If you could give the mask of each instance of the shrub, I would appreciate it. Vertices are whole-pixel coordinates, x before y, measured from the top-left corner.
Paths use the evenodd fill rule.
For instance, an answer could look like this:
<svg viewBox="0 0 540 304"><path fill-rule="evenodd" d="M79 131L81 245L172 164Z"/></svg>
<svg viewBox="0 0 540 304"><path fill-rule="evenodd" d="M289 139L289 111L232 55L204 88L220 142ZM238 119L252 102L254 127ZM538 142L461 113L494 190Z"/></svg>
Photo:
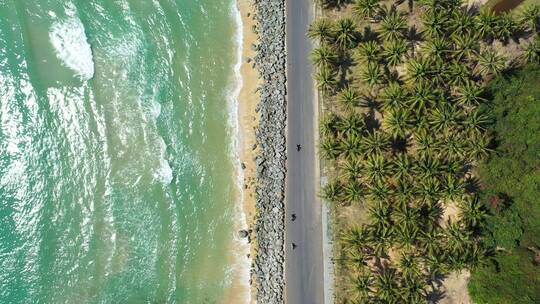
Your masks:
<svg viewBox="0 0 540 304"><path fill-rule="evenodd" d="M492 102L488 107L493 116L493 129L496 136L494 151L487 161L479 166L479 174L483 188L483 202L493 211L493 215L486 223L487 242L494 247L504 247L504 251L499 251L491 264L473 271L469 287L469 291L475 303L496 303L513 304L540 303L540 268L533 263L534 253L526 248L540 246L540 86L540 68L534 64L509 76L502 76L493 81L489 89Z"/></svg>

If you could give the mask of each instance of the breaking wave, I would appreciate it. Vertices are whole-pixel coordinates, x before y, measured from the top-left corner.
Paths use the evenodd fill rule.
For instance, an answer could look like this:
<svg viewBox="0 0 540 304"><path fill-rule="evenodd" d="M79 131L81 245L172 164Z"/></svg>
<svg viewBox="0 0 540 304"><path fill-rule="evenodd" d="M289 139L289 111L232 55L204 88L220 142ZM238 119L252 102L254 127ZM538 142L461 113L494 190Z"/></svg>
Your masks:
<svg viewBox="0 0 540 304"><path fill-rule="evenodd" d="M94 64L91 47L87 39L84 26L79 18L72 14L65 20L55 22L50 29L49 36L51 42L55 49L57 57L61 60L64 65L71 69L83 80L90 80L94 75Z"/></svg>

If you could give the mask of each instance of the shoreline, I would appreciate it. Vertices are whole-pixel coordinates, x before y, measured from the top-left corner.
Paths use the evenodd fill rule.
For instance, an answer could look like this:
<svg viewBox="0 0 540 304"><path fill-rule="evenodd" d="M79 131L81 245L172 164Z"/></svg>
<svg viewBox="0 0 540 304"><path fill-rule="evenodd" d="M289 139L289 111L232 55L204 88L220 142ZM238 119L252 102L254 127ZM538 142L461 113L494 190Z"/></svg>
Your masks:
<svg viewBox="0 0 540 304"><path fill-rule="evenodd" d="M251 29L254 24L253 15L254 11L251 0L234 0L232 11L235 20L237 47L237 57L234 70L236 79L231 112L234 135L233 148L235 163L235 178L237 182L237 195L239 203L235 207L238 216L235 220L235 226L234 237L231 250L232 254L233 271L231 285L224 298L224 303L255 303L255 289L252 283L251 273L252 263L256 248L253 243L251 232L254 226L256 213L255 202L255 192L256 168L254 160L256 155L255 145L256 141L255 132L258 126L256 111L259 97L256 91L259 84L259 78L257 70L248 62L248 58L253 58L255 54L251 47L258 39ZM244 238L239 235L243 231L248 231L248 237Z"/></svg>
<svg viewBox="0 0 540 304"><path fill-rule="evenodd" d="M236 120L235 126L235 158L238 169L237 179L240 183L238 190L241 201L237 206L241 219L237 222L234 246L238 240L243 240L250 246L248 258L250 265L244 267L245 257L238 254L238 248L232 248L233 255L241 264L238 269L248 271L247 279L238 271L233 274L231 287L225 294L224 303L280 303L284 301L285 278L284 274L285 252L284 248L286 151L286 60L285 37L285 1L236 0L236 5L233 9L236 18L240 19L238 28L242 29L240 48L240 73L236 75L239 79L240 91L233 105L236 106L233 116Z"/></svg>

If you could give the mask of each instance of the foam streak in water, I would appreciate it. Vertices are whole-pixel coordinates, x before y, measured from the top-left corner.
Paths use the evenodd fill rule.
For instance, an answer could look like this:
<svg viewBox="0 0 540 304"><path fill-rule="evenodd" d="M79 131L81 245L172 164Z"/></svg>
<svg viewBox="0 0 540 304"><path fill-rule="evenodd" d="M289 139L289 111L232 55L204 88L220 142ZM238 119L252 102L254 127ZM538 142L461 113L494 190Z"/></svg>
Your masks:
<svg viewBox="0 0 540 304"><path fill-rule="evenodd" d="M81 21L75 14L68 11L69 18L62 21L58 21L53 24L50 30L49 35L50 40L56 51L56 55L63 63L66 66L73 70L82 80L88 80L92 78L94 74L94 63L92 55L91 47L87 40L84 27Z"/></svg>

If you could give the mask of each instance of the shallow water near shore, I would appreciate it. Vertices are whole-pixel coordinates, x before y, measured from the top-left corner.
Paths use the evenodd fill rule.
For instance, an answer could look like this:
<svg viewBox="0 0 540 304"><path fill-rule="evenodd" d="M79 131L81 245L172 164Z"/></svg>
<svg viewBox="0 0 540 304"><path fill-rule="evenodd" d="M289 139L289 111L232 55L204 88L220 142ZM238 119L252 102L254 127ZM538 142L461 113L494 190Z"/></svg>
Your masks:
<svg viewBox="0 0 540 304"><path fill-rule="evenodd" d="M221 303L242 264L236 258L239 203L236 154L235 97L237 93L238 27L234 0L175 0L153 1L125 0L52 0L0 1L0 222L0 303Z"/></svg>

